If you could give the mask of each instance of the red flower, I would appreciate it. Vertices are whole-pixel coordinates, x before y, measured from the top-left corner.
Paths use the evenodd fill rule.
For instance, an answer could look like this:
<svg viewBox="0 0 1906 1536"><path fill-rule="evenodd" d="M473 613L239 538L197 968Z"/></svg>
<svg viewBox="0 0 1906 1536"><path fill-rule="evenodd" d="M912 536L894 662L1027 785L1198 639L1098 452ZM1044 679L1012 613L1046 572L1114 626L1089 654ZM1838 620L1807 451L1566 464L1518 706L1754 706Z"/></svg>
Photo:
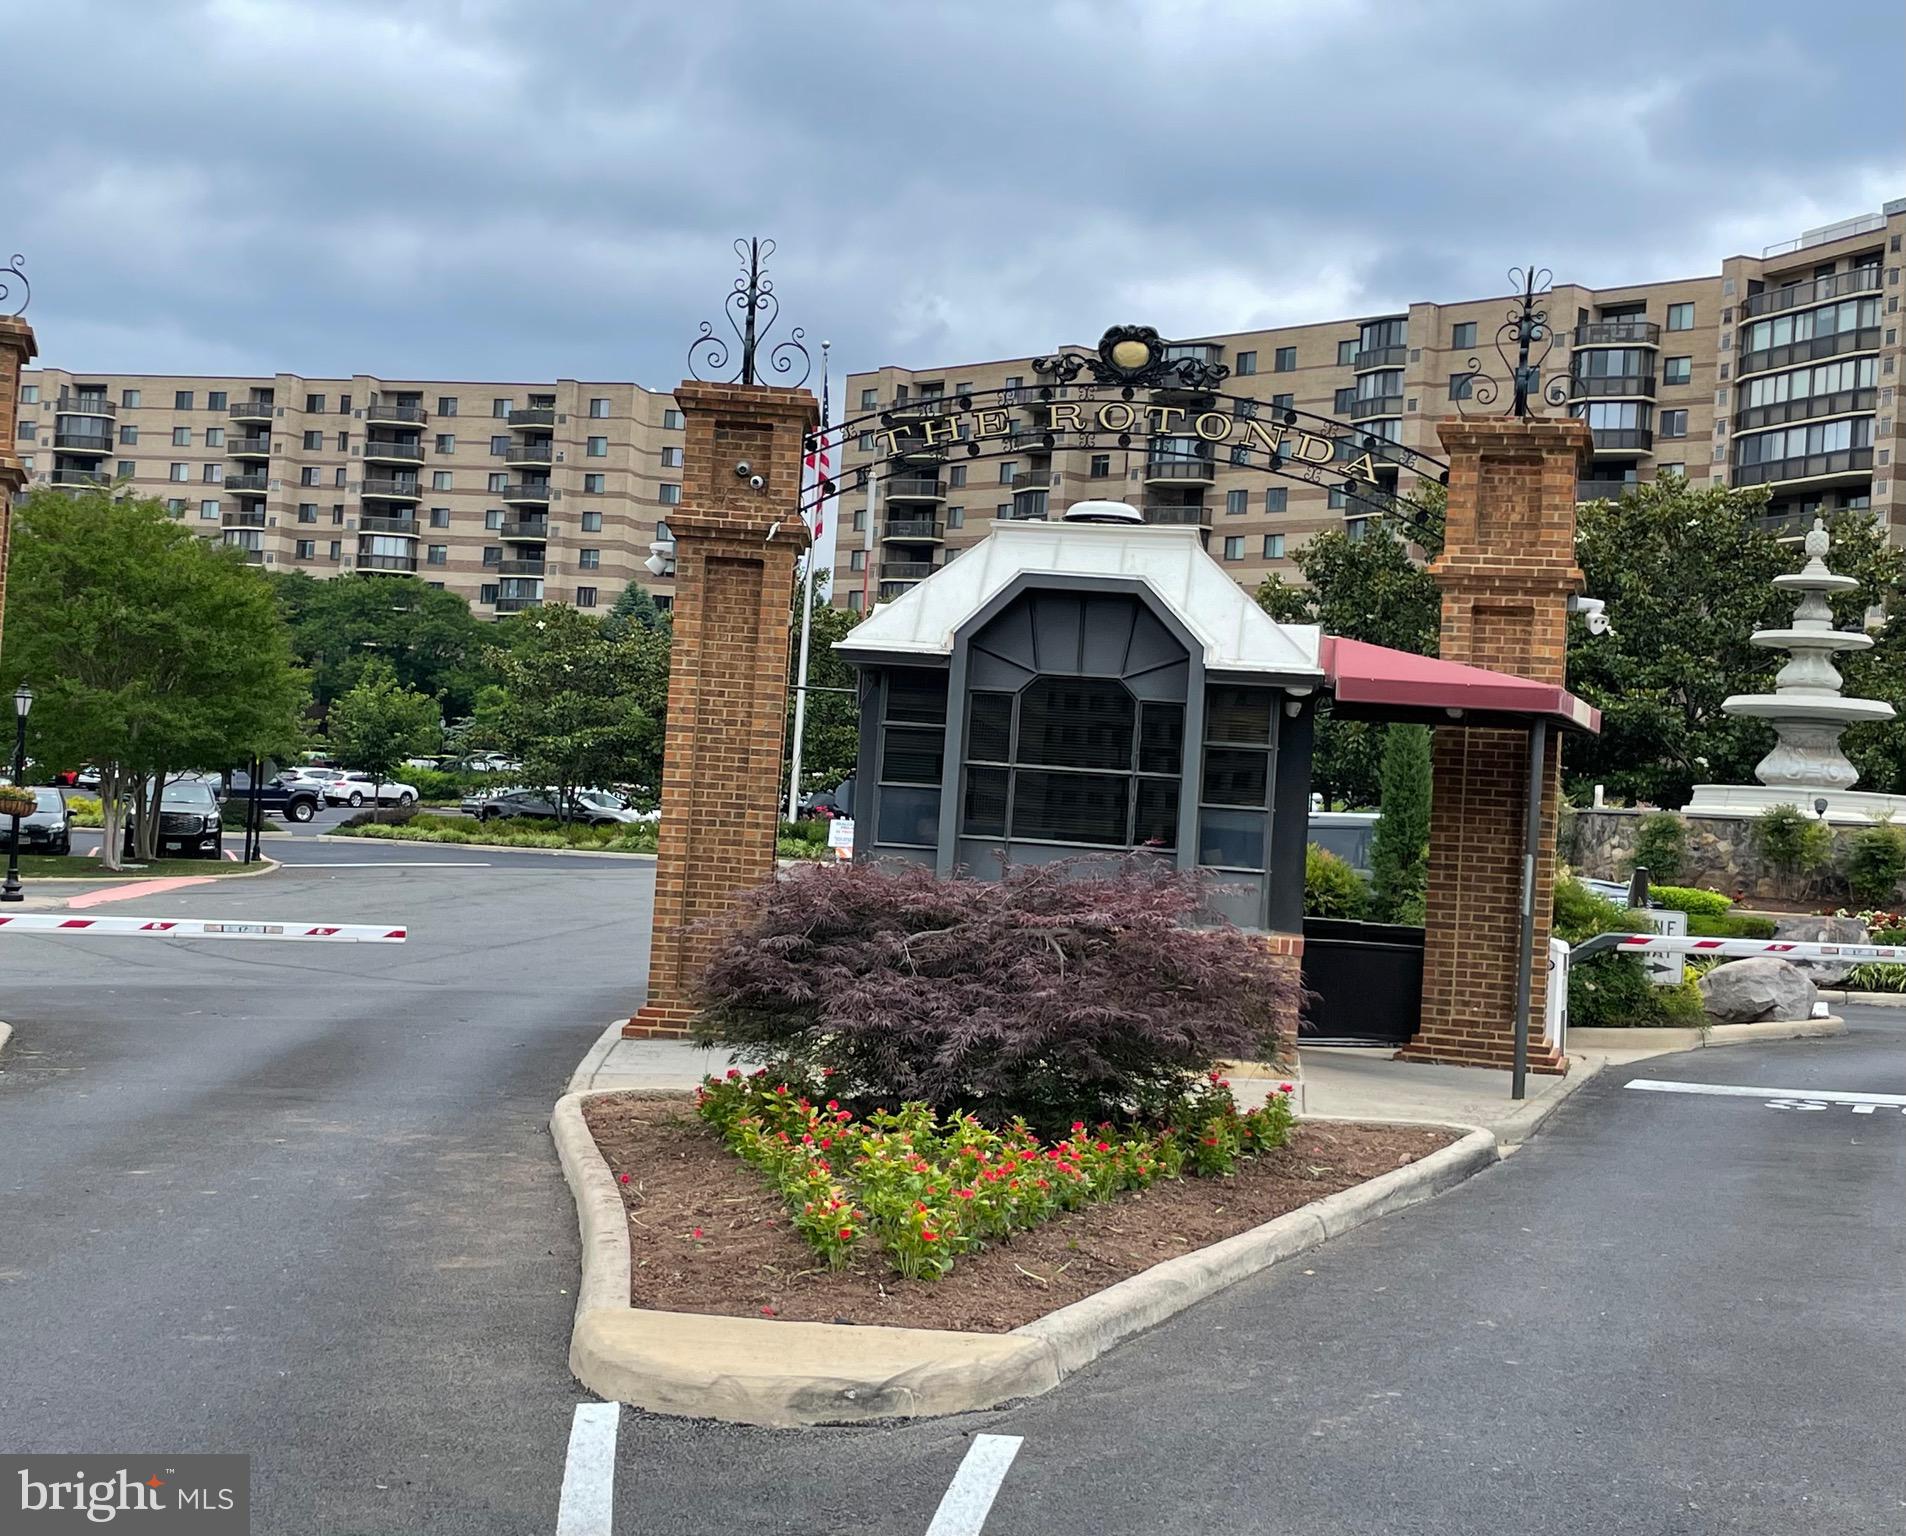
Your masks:
<svg viewBox="0 0 1906 1536"><path fill-rule="evenodd" d="M956 1192L959 1199L969 1200L975 1197L975 1191L970 1188L962 1188Z"/></svg>
<svg viewBox="0 0 1906 1536"><path fill-rule="evenodd" d="M1228 1079L1221 1079L1217 1081L1217 1086L1223 1089L1228 1089L1232 1086Z"/></svg>
<svg viewBox="0 0 1906 1536"><path fill-rule="evenodd" d="M842 1241L851 1240L854 1234L852 1228L842 1227L839 1231L838 1236Z"/></svg>
<svg viewBox="0 0 1906 1536"><path fill-rule="evenodd" d="M1085 1130L1085 1125L1083 1121L1074 1121L1071 1126L1071 1130L1076 1133Z"/></svg>
<svg viewBox="0 0 1906 1536"><path fill-rule="evenodd" d="M819 1144L822 1149L827 1149L832 1147L832 1138L823 1136L820 1141Z"/></svg>
<svg viewBox="0 0 1906 1536"><path fill-rule="evenodd" d="M738 1079L741 1076L740 1069L731 1067L727 1071L725 1075L728 1080Z"/></svg>
<svg viewBox="0 0 1906 1536"><path fill-rule="evenodd" d="M801 1140L803 1144L812 1144L815 1139L811 1133L803 1133Z"/></svg>
<svg viewBox="0 0 1906 1536"><path fill-rule="evenodd" d="M1202 1144L1209 1147L1218 1145L1217 1144L1216 1138L1205 1138Z"/></svg>
<svg viewBox="0 0 1906 1536"><path fill-rule="evenodd" d="M840 1107L837 1099L831 1099L826 1102L825 1108L829 1111L837 1111Z"/></svg>
<svg viewBox="0 0 1906 1536"><path fill-rule="evenodd" d="M1108 1144L1102 1141L1095 1142L1095 1150L1102 1152L1106 1152L1110 1150Z"/></svg>
<svg viewBox="0 0 1906 1536"><path fill-rule="evenodd" d="M785 1096L789 1091L786 1084L781 1084L776 1087L775 1091L777 1095Z"/></svg>
<svg viewBox="0 0 1906 1536"><path fill-rule="evenodd" d="M1220 1078L1220 1074L1218 1070L1213 1070L1207 1073L1208 1080L1215 1084L1219 1082Z"/></svg>
<svg viewBox="0 0 1906 1536"><path fill-rule="evenodd" d="M699 1240L703 1237L703 1229L700 1227L695 1227L692 1232L692 1238Z"/></svg>
<svg viewBox="0 0 1906 1536"><path fill-rule="evenodd" d="M765 1306L760 1309L763 1316L771 1317L777 1315L774 1307L770 1306Z"/></svg>
<svg viewBox="0 0 1906 1536"><path fill-rule="evenodd" d="M631 1175L626 1172L620 1175L620 1182L625 1185L631 1182Z"/></svg>
<svg viewBox="0 0 1906 1536"><path fill-rule="evenodd" d="M930 1242L934 1242L938 1240L938 1234L932 1230L922 1229L921 1236L923 1241Z"/></svg>
<svg viewBox="0 0 1906 1536"><path fill-rule="evenodd" d="M1280 1084L1278 1091L1282 1094L1290 1094L1294 1092L1293 1085L1287 1082Z"/></svg>

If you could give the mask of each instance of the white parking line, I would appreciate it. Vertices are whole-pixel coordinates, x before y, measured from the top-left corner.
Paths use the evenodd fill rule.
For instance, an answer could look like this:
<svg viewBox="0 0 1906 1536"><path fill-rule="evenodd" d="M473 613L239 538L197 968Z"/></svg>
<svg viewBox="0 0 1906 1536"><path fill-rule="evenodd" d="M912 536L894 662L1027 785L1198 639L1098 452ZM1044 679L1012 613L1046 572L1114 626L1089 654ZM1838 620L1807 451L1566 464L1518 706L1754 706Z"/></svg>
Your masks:
<svg viewBox="0 0 1906 1536"><path fill-rule="evenodd" d="M619 1403L578 1403L573 1416L556 1526L556 1536L612 1536L615 1454L620 1408Z"/></svg>
<svg viewBox="0 0 1906 1536"><path fill-rule="evenodd" d="M1888 1094L1676 1082L1663 1080L1637 1079L1626 1083L1627 1088L1648 1091L1764 1099L1799 1100L1841 1104L1906 1107L1906 1094Z"/></svg>
<svg viewBox="0 0 1906 1536"><path fill-rule="evenodd" d="M926 1536L978 1536L998 1491L1022 1443L1023 1437L983 1434L976 1436L937 1510Z"/></svg>
<svg viewBox="0 0 1906 1536"><path fill-rule="evenodd" d="M415 868L483 868L492 867L491 863L460 860L426 861L339 861L308 861L287 859L279 861L286 866L312 869Z"/></svg>

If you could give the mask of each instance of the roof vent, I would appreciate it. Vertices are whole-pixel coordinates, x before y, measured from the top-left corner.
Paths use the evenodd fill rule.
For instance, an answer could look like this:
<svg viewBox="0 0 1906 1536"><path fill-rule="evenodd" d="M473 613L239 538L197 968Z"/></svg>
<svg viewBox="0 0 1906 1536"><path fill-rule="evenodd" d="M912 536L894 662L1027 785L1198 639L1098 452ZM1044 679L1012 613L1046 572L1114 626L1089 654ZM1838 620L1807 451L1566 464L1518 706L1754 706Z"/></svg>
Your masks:
<svg viewBox="0 0 1906 1536"><path fill-rule="evenodd" d="M1074 504L1063 513L1063 521L1084 523L1140 525L1144 522L1141 512L1126 503L1107 500L1086 500Z"/></svg>

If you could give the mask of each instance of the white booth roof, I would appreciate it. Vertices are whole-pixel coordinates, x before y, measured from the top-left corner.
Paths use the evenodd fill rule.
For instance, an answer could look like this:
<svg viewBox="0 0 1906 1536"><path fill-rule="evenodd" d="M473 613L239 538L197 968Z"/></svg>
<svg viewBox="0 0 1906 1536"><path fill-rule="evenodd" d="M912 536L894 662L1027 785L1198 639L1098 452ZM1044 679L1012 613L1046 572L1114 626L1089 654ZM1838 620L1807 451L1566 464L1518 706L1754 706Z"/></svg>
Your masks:
<svg viewBox="0 0 1906 1536"><path fill-rule="evenodd" d="M998 522L988 537L891 602L881 604L833 648L850 660L950 657L957 630L1023 574L1121 578L1141 580L1200 643L1207 672L1322 676L1320 628L1273 621L1203 547L1197 528L1028 520Z"/></svg>

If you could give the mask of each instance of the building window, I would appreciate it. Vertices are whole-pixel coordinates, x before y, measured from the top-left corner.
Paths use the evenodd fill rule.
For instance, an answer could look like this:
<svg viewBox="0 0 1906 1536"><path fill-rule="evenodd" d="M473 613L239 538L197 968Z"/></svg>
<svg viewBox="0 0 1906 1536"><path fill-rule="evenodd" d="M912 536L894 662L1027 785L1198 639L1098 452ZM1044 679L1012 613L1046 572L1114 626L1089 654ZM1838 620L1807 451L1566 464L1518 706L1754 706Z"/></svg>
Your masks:
<svg viewBox="0 0 1906 1536"><path fill-rule="evenodd" d="M307 395L304 409L307 414L322 414L325 410L326 397L322 394L311 393Z"/></svg>
<svg viewBox="0 0 1906 1536"><path fill-rule="evenodd" d="M948 467L948 482L949 488L963 488L967 483L967 466L963 464L956 464Z"/></svg>
<svg viewBox="0 0 1906 1536"><path fill-rule="evenodd" d="M1254 375L1257 371L1257 353L1253 350L1239 352L1236 356L1236 373L1240 376Z"/></svg>
<svg viewBox="0 0 1906 1536"><path fill-rule="evenodd" d="M1477 323L1472 321L1455 324L1452 329L1452 348L1460 350L1474 348L1477 343Z"/></svg>
<svg viewBox="0 0 1906 1536"><path fill-rule="evenodd" d="M190 390L177 390L175 394L175 410L184 411L194 410L194 392Z"/></svg>
<svg viewBox="0 0 1906 1536"><path fill-rule="evenodd" d="M1223 542L1223 558L1228 561L1242 559L1244 551L1244 536L1227 536Z"/></svg>
<svg viewBox="0 0 1906 1536"><path fill-rule="evenodd" d="M456 442L454 434L446 433L440 433L435 435L435 450L439 455L454 454Z"/></svg>
<svg viewBox="0 0 1906 1536"><path fill-rule="evenodd" d="M583 548L578 551L578 569L591 570L600 569L600 548Z"/></svg>
<svg viewBox="0 0 1906 1536"><path fill-rule="evenodd" d="M663 467L679 468L683 466L684 449L675 445L661 449L661 463Z"/></svg>
<svg viewBox="0 0 1906 1536"><path fill-rule="evenodd" d="M1671 474L1685 479L1685 464L1680 462L1662 462L1656 466L1656 476L1657 480Z"/></svg>
<svg viewBox="0 0 1906 1536"><path fill-rule="evenodd" d="M508 454L510 447L510 439L508 435L492 435L489 441L489 451L491 456L502 457Z"/></svg>
<svg viewBox="0 0 1906 1536"><path fill-rule="evenodd" d="M1089 462L1089 477L1097 479L1110 478L1110 454L1093 454Z"/></svg>
<svg viewBox="0 0 1906 1536"><path fill-rule="evenodd" d="M1666 329L1671 332L1693 330L1695 321L1695 305L1691 302L1669 304L1667 311Z"/></svg>
<svg viewBox="0 0 1906 1536"><path fill-rule="evenodd" d="M1018 465L1012 461L1004 461L998 465L998 483L1009 485L1014 483L1017 475Z"/></svg>
<svg viewBox="0 0 1906 1536"><path fill-rule="evenodd" d="M945 522L948 529L957 529L964 527L965 515L965 510L963 506L954 506L947 509Z"/></svg>
<svg viewBox="0 0 1906 1536"><path fill-rule="evenodd" d="M20 396L20 403L25 404L37 404L39 400L39 388L36 384L21 385Z"/></svg>
<svg viewBox="0 0 1906 1536"><path fill-rule="evenodd" d="M427 546L426 563L433 566L442 566L447 564L448 550L447 545L433 544Z"/></svg>
<svg viewBox="0 0 1906 1536"><path fill-rule="evenodd" d="M429 526L436 528L446 528L450 526L450 512L448 508L436 507L429 510Z"/></svg>
<svg viewBox="0 0 1906 1536"><path fill-rule="evenodd" d="M1294 394L1287 392L1272 395L1271 404L1274 410L1287 410L1292 408L1294 404Z"/></svg>
<svg viewBox="0 0 1906 1536"><path fill-rule="evenodd" d="M1470 400L1475 375L1466 372L1450 375L1448 385L1448 399L1452 401Z"/></svg>
<svg viewBox="0 0 1906 1536"><path fill-rule="evenodd" d="M183 498L167 498L166 504L169 515L176 517L183 516L185 505Z"/></svg>
<svg viewBox="0 0 1906 1536"><path fill-rule="evenodd" d="M610 414L610 400L605 397L592 397L589 402L589 417L596 419L607 419Z"/></svg>
<svg viewBox="0 0 1906 1536"><path fill-rule="evenodd" d="M1355 355L1358 349L1358 343L1355 338L1339 340L1337 350L1337 365L1341 367L1353 366Z"/></svg>
<svg viewBox="0 0 1906 1536"><path fill-rule="evenodd" d="M503 511L492 509L486 511L484 526L487 531L495 531L500 529L504 516Z"/></svg>
<svg viewBox="0 0 1906 1536"><path fill-rule="evenodd" d="M141 390L134 388L127 388L122 390L121 407L129 409L141 407L142 397Z"/></svg>
<svg viewBox="0 0 1906 1536"><path fill-rule="evenodd" d="M205 428L204 439L205 446L209 448L216 448L225 446L225 433L223 428L215 427Z"/></svg>
<svg viewBox="0 0 1906 1536"><path fill-rule="evenodd" d="M458 399L454 397L439 397L437 401L436 412L440 417L455 417L458 413Z"/></svg>
<svg viewBox="0 0 1906 1536"><path fill-rule="evenodd" d="M502 546L485 546L482 551L481 562L484 567L494 567L500 565L502 557Z"/></svg>
<svg viewBox="0 0 1906 1536"><path fill-rule="evenodd" d="M446 491L452 489L452 472L447 470L433 470L431 486L433 490Z"/></svg>
<svg viewBox="0 0 1906 1536"><path fill-rule="evenodd" d="M860 434L857 440L857 450L864 452L871 452L874 446L874 434L870 430Z"/></svg>
<svg viewBox="0 0 1906 1536"><path fill-rule="evenodd" d="M581 528L583 532L597 532L601 530L603 525L602 513L598 511L584 511L581 516Z"/></svg>
<svg viewBox="0 0 1906 1536"><path fill-rule="evenodd" d="M1665 438L1683 438L1687 436L1688 420L1689 412L1685 409L1668 409L1660 412L1659 416L1661 435Z"/></svg>
<svg viewBox="0 0 1906 1536"><path fill-rule="evenodd" d="M480 584L478 602L482 604L493 604L497 601L498 591L498 584L492 583Z"/></svg>
<svg viewBox="0 0 1906 1536"><path fill-rule="evenodd" d="M173 427L171 441L173 446L190 446L192 442L192 430L188 427Z"/></svg>
<svg viewBox="0 0 1906 1536"><path fill-rule="evenodd" d="M855 531L864 531L866 527L866 512L864 507L855 510L852 515L851 526Z"/></svg>
<svg viewBox="0 0 1906 1536"><path fill-rule="evenodd" d="M214 498L200 501L200 516L202 520L217 520L220 515L220 502Z"/></svg>
<svg viewBox="0 0 1906 1536"><path fill-rule="evenodd" d="M304 539L296 540L295 551L297 559L308 560L315 558L316 540Z"/></svg>
<svg viewBox="0 0 1906 1536"><path fill-rule="evenodd" d="M117 461L116 477L120 479L129 479L135 475L137 466L134 461L122 461ZM22 460L31 469L31 459Z"/></svg>
<svg viewBox="0 0 1906 1536"><path fill-rule="evenodd" d="M662 483L658 489L658 499L662 505L680 505L682 488L679 483Z"/></svg>
<svg viewBox="0 0 1906 1536"><path fill-rule="evenodd" d="M17 423L16 434L18 440L31 443L36 440L37 423L29 420L22 420Z"/></svg>
<svg viewBox="0 0 1906 1536"><path fill-rule="evenodd" d="M1332 410L1339 415L1347 414L1353 407L1357 397L1356 386L1348 386L1335 390Z"/></svg>
<svg viewBox="0 0 1906 1536"><path fill-rule="evenodd" d="M860 613L863 609L864 593L859 590L852 590L847 593L847 607L850 612Z"/></svg>
<svg viewBox="0 0 1906 1536"><path fill-rule="evenodd" d="M1297 365L1295 346L1276 348L1274 355L1274 370L1278 372L1294 371Z"/></svg>
<svg viewBox="0 0 1906 1536"><path fill-rule="evenodd" d="M865 571L866 565L866 549L852 549L849 554L849 570L853 572Z"/></svg>
<svg viewBox="0 0 1906 1536"><path fill-rule="evenodd" d="M302 486L314 487L321 484L320 470L315 466L302 466L300 470L300 482Z"/></svg>
<svg viewBox="0 0 1906 1536"><path fill-rule="evenodd" d="M333 504L331 508L331 521L334 526L342 526L345 520L345 509L343 504Z"/></svg>
<svg viewBox="0 0 1906 1536"><path fill-rule="evenodd" d="M323 441L323 434L321 430L308 430L303 433L303 448L307 451L322 451Z"/></svg>
<svg viewBox="0 0 1906 1536"><path fill-rule="evenodd" d="M1286 487L1268 487L1265 492L1265 513L1281 513L1287 511L1288 491Z"/></svg>
<svg viewBox="0 0 1906 1536"><path fill-rule="evenodd" d="M877 408L878 402L878 392L877 387L864 387L861 393L860 406L863 410L871 410Z"/></svg>
<svg viewBox="0 0 1906 1536"><path fill-rule="evenodd" d="M586 451L586 457L606 457L608 452L608 442L605 436L591 436L587 438Z"/></svg>
<svg viewBox="0 0 1906 1536"><path fill-rule="evenodd" d="M1685 385L1691 381L1691 357L1687 356L1668 357L1664 362L1663 375L1663 383L1671 385Z"/></svg>
<svg viewBox="0 0 1906 1536"><path fill-rule="evenodd" d="M594 608L597 604L597 588L593 586L577 586L574 605L579 608Z"/></svg>
<svg viewBox="0 0 1906 1536"><path fill-rule="evenodd" d="M679 409L664 409L662 423L663 429L678 430L684 428L684 415Z"/></svg>
<svg viewBox="0 0 1906 1536"><path fill-rule="evenodd" d="M606 486L606 476L601 472L586 473L583 477L583 490L585 494L603 494Z"/></svg>
<svg viewBox="0 0 1906 1536"><path fill-rule="evenodd" d="M169 468L169 479L174 482L183 482L189 479L189 465L182 463L170 463Z"/></svg>
<svg viewBox="0 0 1906 1536"><path fill-rule="evenodd" d="M487 478L487 488L490 493L501 495L507 490L509 479L507 472L490 472Z"/></svg>
<svg viewBox="0 0 1906 1536"><path fill-rule="evenodd" d="M1232 489L1226 492L1226 515L1243 515L1248 509L1248 491L1244 489Z"/></svg>
<svg viewBox="0 0 1906 1536"><path fill-rule="evenodd" d="M342 541L332 539L329 543L329 558L334 561L341 559L342 553Z"/></svg>
<svg viewBox="0 0 1906 1536"><path fill-rule="evenodd" d="M347 395L341 395L338 400L337 413L347 415L351 414L351 397Z"/></svg>
<svg viewBox="0 0 1906 1536"><path fill-rule="evenodd" d="M499 419L506 419L513 407L511 400L503 398L492 398L492 417Z"/></svg>
<svg viewBox="0 0 1906 1536"><path fill-rule="evenodd" d="M302 503L297 506L296 519L299 524L316 524L318 517L318 510L316 504L308 503Z"/></svg>
<svg viewBox="0 0 1906 1536"><path fill-rule="evenodd" d="M1281 533L1263 535L1262 559L1283 559L1285 554L1285 535Z"/></svg>

